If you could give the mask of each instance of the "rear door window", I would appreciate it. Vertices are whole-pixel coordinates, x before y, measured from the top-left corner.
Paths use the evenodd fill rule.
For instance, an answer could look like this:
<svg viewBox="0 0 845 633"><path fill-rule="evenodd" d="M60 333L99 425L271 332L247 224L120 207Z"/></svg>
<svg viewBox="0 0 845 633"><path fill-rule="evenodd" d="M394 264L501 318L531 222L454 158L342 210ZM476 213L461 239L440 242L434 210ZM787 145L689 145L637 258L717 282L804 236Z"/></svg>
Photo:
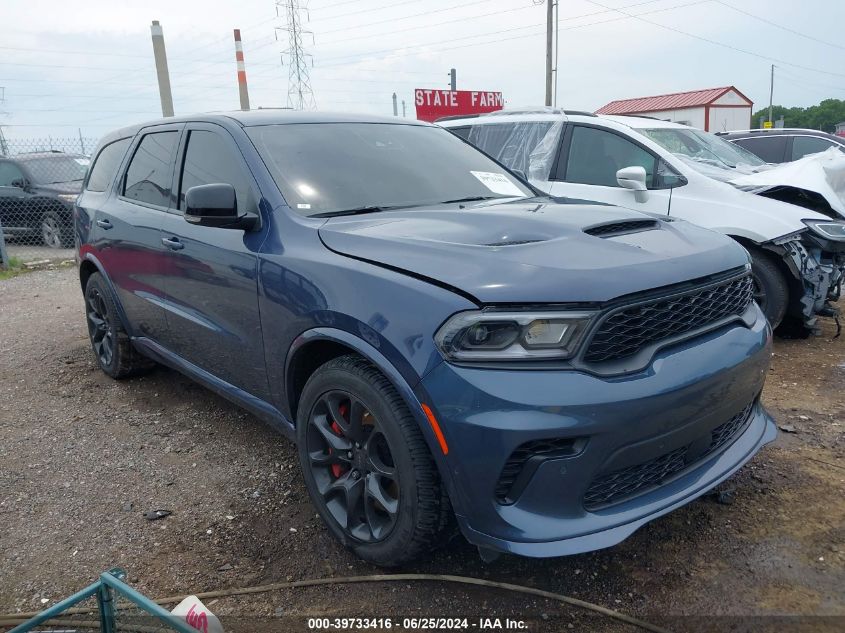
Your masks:
<svg viewBox="0 0 845 633"><path fill-rule="evenodd" d="M794 136L791 154L791 160L797 160L807 155L825 151L833 146L839 146L827 139L817 137L805 136Z"/></svg>
<svg viewBox="0 0 845 633"><path fill-rule="evenodd" d="M132 200L161 207L168 207L170 203L174 156L179 136L177 131L152 132L143 137L131 161L126 173L123 195Z"/></svg>
<svg viewBox="0 0 845 633"><path fill-rule="evenodd" d="M784 135L777 136L757 137L736 140L734 142L769 163L784 163L787 137Z"/></svg>
<svg viewBox="0 0 845 633"><path fill-rule="evenodd" d="M646 172L646 182L653 187L657 160L655 156L645 149L617 134L594 127L574 126L566 164L565 182L602 186L619 187L616 177L617 170L632 166L642 166Z"/></svg>
<svg viewBox="0 0 845 633"><path fill-rule="evenodd" d="M236 153L226 139L214 132L203 130L191 130L189 135L183 163L179 200L179 209L184 210L185 193L192 187L207 184L223 183L232 185L236 193L238 211L254 211L255 206L249 182L244 170L242 157Z"/></svg>
<svg viewBox="0 0 845 633"><path fill-rule="evenodd" d="M86 188L87 190L97 192L104 192L113 181L116 172L131 141L130 137L111 143L103 148L99 153L92 168Z"/></svg>

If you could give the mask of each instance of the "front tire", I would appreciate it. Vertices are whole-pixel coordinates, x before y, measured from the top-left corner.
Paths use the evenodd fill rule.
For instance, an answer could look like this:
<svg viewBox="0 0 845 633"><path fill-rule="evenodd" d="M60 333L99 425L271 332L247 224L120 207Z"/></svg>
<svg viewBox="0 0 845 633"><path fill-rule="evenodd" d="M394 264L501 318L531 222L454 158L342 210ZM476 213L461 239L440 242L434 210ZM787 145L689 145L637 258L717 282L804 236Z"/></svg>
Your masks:
<svg viewBox="0 0 845 633"><path fill-rule="evenodd" d="M758 249L748 249L753 259L751 264L754 289L754 297L773 329L777 328L783 320L789 304L789 288L787 280L772 258L766 253Z"/></svg>
<svg viewBox="0 0 845 633"><path fill-rule="evenodd" d="M350 355L331 360L316 370L307 382L301 396L297 418L297 447L306 487L313 503L334 537L364 560L385 567L401 566L432 549L451 519L451 511L432 456L414 418L393 386L375 367L361 357Z"/></svg>
<svg viewBox="0 0 845 633"><path fill-rule="evenodd" d="M154 367L154 362L140 354L133 346L122 324L110 291L100 273L94 273L88 278L85 288L85 297L86 319L93 352L100 369L112 378L119 379L144 373Z"/></svg>
<svg viewBox="0 0 845 633"><path fill-rule="evenodd" d="M40 229L43 244L49 248L54 249L69 248L74 244L71 235L71 231L66 220L64 220L58 212L54 210L47 210L42 217Z"/></svg>

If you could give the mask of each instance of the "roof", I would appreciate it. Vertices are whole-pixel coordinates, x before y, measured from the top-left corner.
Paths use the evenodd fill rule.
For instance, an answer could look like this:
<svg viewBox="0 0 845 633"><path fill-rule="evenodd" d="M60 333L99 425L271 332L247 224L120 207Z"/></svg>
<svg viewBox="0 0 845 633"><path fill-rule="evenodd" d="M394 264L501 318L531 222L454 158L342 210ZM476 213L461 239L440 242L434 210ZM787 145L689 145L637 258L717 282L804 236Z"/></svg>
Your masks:
<svg viewBox="0 0 845 633"><path fill-rule="evenodd" d="M598 109L596 114L615 114L638 113L698 107L710 105L727 93L731 91L735 92L751 106L752 102L743 94L733 86L715 88L684 92L673 93L661 95L613 101Z"/></svg>
<svg viewBox="0 0 845 633"><path fill-rule="evenodd" d="M302 111L285 108L266 108L247 111L215 112L181 115L145 121L115 130L101 137L100 146L119 138L133 136L141 129L156 125L175 124L191 122L207 122L223 124L232 123L245 127L264 125L303 123L371 123L418 125L425 126L431 124L410 118L370 115L366 114L306 111Z"/></svg>
<svg viewBox="0 0 845 633"><path fill-rule="evenodd" d="M664 129L691 129L688 125L672 122L650 117L631 115L599 115L599 118L617 123L633 129Z"/></svg>

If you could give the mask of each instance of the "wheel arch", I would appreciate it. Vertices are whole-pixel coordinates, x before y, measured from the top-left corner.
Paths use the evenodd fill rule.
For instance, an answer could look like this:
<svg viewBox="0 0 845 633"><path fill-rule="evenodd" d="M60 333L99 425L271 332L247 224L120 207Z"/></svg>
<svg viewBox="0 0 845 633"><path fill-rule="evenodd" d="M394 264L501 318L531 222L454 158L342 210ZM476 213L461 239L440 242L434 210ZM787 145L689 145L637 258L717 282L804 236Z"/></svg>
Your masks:
<svg viewBox="0 0 845 633"><path fill-rule="evenodd" d="M125 331L131 336L133 331L127 319L122 305L116 292L112 281L99 260L90 252L82 255L79 267L79 276L81 289L84 295L88 280L94 273L99 273L104 280L111 296L111 298L117 308L118 316Z"/></svg>
<svg viewBox="0 0 845 633"><path fill-rule="evenodd" d="M788 313L792 310L797 302L799 302L804 293L803 283L800 276L800 272L795 269L791 261L786 261L782 249L773 244L761 243L744 236L728 234L728 236L736 241L750 252L757 251L766 253L770 255L770 259L781 273L786 281L789 293L788 303Z"/></svg>
<svg viewBox="0 0 845 633"><path fill-rule="evenodd" d="M316 369L333 358L347 354L358 354L377 368L398 392L414 417L433 456L442 480L454 504L456 497L451 472L434 431L412 386L392 363L377 349L368 342L341 329L320 327L303 332L293 342L285 360L285 397L292 422L296 424L299 396L306 382Z"/></svg>

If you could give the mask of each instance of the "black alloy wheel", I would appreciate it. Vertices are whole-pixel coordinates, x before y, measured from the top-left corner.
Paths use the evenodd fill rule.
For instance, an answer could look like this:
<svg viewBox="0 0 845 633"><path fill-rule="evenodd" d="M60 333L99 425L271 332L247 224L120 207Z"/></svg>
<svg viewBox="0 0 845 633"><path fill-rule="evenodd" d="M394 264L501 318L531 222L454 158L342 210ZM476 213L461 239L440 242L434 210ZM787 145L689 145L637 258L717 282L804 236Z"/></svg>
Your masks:
<svg viewBox="0 0 845 633"><path fill-rule="evenodd" d="M102 367L111 367L115 352L115 333L112 326L107 303L98 287L89 287L86 296L86 316L91 343L98 361Z"/></svg>
<svg viewBox="0 0 845 633"><path fill-rule="evenodd" d="M305 485L312 502L332 537L366 561L385 567L396 567L428 554L437 546L447 542L455 532L454 516L436 464L417 421L396 389L375 366L360 356L349 354L332 359L316 369L307 380L298 399L296 422L297 451Z"/></svg>
<svg viewBox="0 0 845 633"><path fill-rule="evenodd" d="M399 476L388 440L372 412L355 396L344 391L335 390L322 394L311 409L306 439L311 474L330 514L349 536L362 543L371 543L384 540L396 525L400 502Z"/></svg>
<svg viewBox="0 0 845 633"><path fill-rule="evenodd" d="M84 294L86 318L92 348L99 366L103 372L115 379L119 379L147 372L155 366L154 362L140 354L134 347L124 328L110 290L100 273L92 273L86 282Z"/></svg>

